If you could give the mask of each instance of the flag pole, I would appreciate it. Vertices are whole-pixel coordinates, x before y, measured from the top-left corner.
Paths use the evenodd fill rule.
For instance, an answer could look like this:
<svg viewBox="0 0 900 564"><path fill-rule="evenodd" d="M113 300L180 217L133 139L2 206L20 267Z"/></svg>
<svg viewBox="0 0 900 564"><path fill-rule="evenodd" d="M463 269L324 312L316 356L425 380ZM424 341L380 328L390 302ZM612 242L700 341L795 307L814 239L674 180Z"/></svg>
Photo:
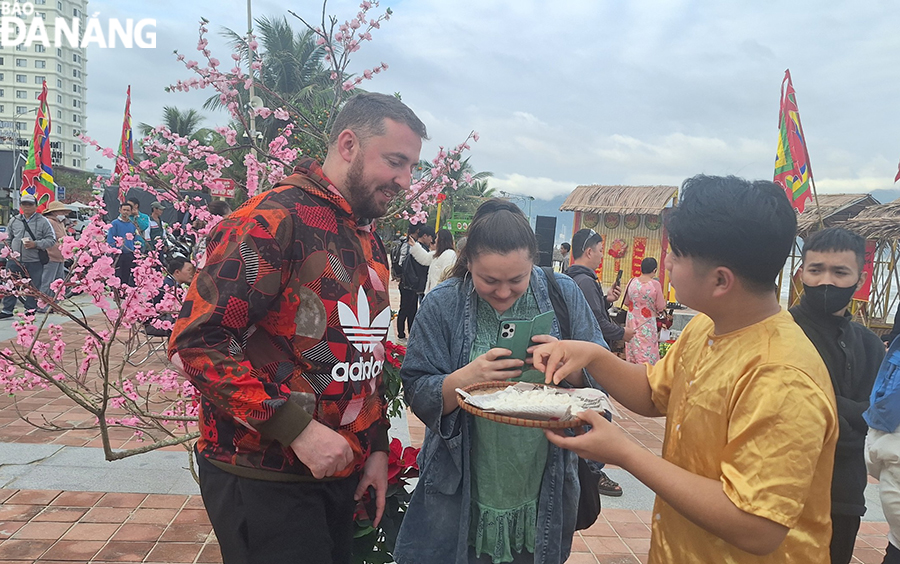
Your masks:
<svg viewBox="0 0 900 564"><path fill-rule="evenodd" d="M811 190L812 190L818 216L820 229L824 229L824 220L815 187L813 171L811 164L811 160L809 157L808 138L806 137L802 127L802 122L799 110L799 103L796 99L796 90L794 93L796 103L798 110L796 113L799 132L804 141L804 149L806 152L806 162L809 169L810 183ZM789 69L787 69L786 74L788 79L790 78Z"/></svg>

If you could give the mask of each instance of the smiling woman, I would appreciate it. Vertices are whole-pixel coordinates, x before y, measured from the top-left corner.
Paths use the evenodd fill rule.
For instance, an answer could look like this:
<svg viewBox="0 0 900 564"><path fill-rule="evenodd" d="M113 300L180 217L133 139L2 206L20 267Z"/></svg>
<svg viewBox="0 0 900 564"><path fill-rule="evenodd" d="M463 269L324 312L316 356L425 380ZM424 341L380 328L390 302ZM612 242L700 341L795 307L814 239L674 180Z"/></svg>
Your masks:
<svg viewBox="0 0 900 564"><path fill-rule="evenodd" d="M537 254L537 241L522 211L510 202L493 198L479 206L467 233L468 239L449 278L425 297L416 319L400 374L409 406L430 430L423 445L420 487L415 490L393 554L398 563L519 562L554 564L564 562L569 554L576 523L579 488L577 459L550 444L539 430L506 425L470 415L459 408L455 389L478 383L507 380L544 383L544 375L497 345L501 328L506 320L529 320L552 310L547 272L533 265ZM596 321L581 291L569 277L553 273L569 313L572 338L605 344ZM535 336L534 342L546 342L560 337L558 322L553 322L550 335ZM594 386L591 378L579 372L568 383L574 386Z"/></svg>

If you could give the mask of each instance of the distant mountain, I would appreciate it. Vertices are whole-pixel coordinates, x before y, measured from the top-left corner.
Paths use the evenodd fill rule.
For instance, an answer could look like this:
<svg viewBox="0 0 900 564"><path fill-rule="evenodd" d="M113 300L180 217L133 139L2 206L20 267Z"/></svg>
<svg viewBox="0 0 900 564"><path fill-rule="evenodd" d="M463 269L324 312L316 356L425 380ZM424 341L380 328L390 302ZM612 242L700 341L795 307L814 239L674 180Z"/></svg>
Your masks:
<svg viewBox="0 0 900 564"><path fill-rule="evenodd" d="M539 215L546 216L557 217L557 222L556 231L557 235L556 242L571 241L574 217L574 212L563 212L559 210L560 206L565 202L567 196L560 196L551 200L544 200L536 199L530 202L531 205L530 216L532 226L534 225L535 217ZM516 201L517 205L526 207L525 211L527 215L530 211L527 209L529 202L524 202Z"/></svg>
<svg viewBox="0 0 900 564"><path fill-rule="evenodd" d="M882 203L888 203L900 198L900 189L879 189L871 192L871 195L877 200Z"/></svg>

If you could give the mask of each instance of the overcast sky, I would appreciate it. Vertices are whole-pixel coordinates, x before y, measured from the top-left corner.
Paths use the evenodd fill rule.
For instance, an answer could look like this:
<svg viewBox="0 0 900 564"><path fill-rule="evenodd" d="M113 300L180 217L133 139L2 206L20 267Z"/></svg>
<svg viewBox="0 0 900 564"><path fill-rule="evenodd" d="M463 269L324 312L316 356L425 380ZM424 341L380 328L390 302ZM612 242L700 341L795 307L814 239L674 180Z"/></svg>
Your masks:
<svg viewBox="0 0 900 564"><path fill-rule="evenodd" d="M427 124L431 138L421 156L432 159L439 145L455 146L473 129L481 134L470 155L475 169L494 172L493 187L546 199L569 193L578 184L676 184L697 172L772 179L777 133L778 103L784 69L791 69L817 187L821 193L860 192L892 187L900 154L900 13L894 0L869 1L585 0L407 0L382 3L380 12L389 5L395 14L354 57L350 70L358 72L384 61L390 70L363 85L372 91L398 92ZM157 49L88 48L88 134L105 146L118 147L126 86L131 83L133 122L159 123L164 105L198 108L209 94L164 93L164 86L192 75L174 59L173 49L196 59L197 20L209 18L213 55L227 63L231 54L218 34L222 27L246 30L246 2L239 0L161 0L155 1L91 0L87 10L101 18L156 18ZM253 17L287 15L288 8L316 19L322 5L310 0L290 3L253 0ZM358 2L331 1L327 9L342 21L356 14ZM204 126L225 125L225 113L210 113ZM97 154L90 164L112 165Z"/></svg>

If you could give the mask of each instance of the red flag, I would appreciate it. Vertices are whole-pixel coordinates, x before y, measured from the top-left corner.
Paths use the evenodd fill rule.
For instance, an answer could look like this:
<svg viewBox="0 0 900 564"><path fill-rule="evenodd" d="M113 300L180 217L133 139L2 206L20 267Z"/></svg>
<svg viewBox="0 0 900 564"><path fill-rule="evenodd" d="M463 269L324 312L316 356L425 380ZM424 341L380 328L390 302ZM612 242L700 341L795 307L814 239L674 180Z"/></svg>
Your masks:
<svg viewBox="0 0 900 564"><path fill-rule="evenodd" d="M50 143L51 121L47 98L48 93L46 82L43 82L42 91L38 98L39 102L31 146L29 150L27 161L23 169L23 181L21 195L31 195L35 197L38 205L37 210L40 214L51 201L55 199L55 185L53 174Z"/></svg>
<svg viewBox="0 0 900 564"><path fill-rule="evenodd" d="M777 148L774 180L784 189L793 206L801 213L804 209L806 200L812 197L811 184L812 178L807 147L800 120L799 112L789 70L786 70L782 86L779 117L779 138Z"/></svg>
<svg viewBox="0 0 900 564"><path fill-rule="evenodd" d="M133 145L131 121L130 108L130 84L127 90L127 94L124 119L121 133L120 146L118 152L118 157L124 157L124 163L122 158L117 158L115 170L115 174L119 176L131 173L131 166L134 161Z"/></svg>
<svg viewBox="0 0 900 564"><path fill-rule="evenodd" d="M898 165L898 172L896 176L895 177L895 184L899 179L900 181L900 165Z"/></svg>

